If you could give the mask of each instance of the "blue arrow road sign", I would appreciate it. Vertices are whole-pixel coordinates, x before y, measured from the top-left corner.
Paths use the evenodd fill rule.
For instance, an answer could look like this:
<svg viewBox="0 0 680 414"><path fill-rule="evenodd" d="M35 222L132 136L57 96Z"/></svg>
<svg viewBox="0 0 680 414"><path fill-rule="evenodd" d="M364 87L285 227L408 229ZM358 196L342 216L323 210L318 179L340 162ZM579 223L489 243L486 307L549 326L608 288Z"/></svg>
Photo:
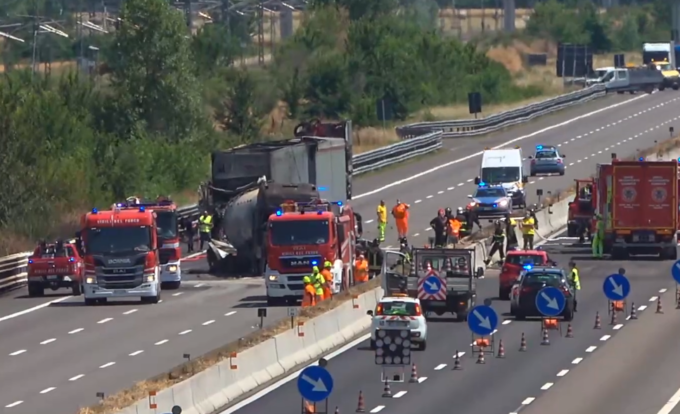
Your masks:
<svg viewBox="0 0 680 414"><path fill-rule="evenodd" d="M333 388L333 380L330 374L325 368L317 366L309 366L302 371L299 376L297 382L298 390L301 396L306 400L312 402L320 402L327 399L331 393Z"/></svg>
<svg viewBox="0 0 680 414"><path fill-rule="evenodd" d="M432 275L427 277L423 283L423 288L425 292L429 295L433 295L439 292L442 286L441 281L438 276Z"/></svg>
<svg viewBox="0 0 680 414"><path fill-rule="evenodd" d="M560 289L550 286L548 286L540 290L536 296L535 303L538 310L542 315L551 317L559 315L564 310L566 301L564 294Z"/></svg>
<svg viewBox="0 0 680 414"><path fill-rule="evenodd" d="M473 333L482 336L488 336L495 330L498 324L498 316L492 307L483 305L480 305L473 308L468 315L468 326Z"/></svg>
<svg viewBox="0 0 680 414"><path fill-rule="evenodd" d="M612 274L605 279L603 285L603 290L605 295L609 300L616 301L622 300L626 298L630 293L631 287L629 280L624 276L620 274Z"/></svg>
<svg viewBox="0 0 680 414"><path fill-rule="evenodd" d="M671 269L671 273L673 278L676 282L676 283L680 284L680 259L673 264L673 265Z"/></svg>

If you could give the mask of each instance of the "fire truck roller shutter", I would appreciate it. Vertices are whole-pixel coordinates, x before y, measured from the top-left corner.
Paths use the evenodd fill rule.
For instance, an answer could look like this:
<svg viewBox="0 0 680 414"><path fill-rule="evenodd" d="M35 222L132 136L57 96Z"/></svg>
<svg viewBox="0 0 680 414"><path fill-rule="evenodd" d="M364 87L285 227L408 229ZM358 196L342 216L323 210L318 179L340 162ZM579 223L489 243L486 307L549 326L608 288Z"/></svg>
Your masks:
<svg viewBox="0 0 680 414"><path fill-rule="evenodd" d="M336 259L333 264L333 266L331 269L331 273L333 276L333 294L339 293L342 289L342 282L344 267L345 267L343 261L340 259ZM348 276L351 266L348 266Z"/></svg>

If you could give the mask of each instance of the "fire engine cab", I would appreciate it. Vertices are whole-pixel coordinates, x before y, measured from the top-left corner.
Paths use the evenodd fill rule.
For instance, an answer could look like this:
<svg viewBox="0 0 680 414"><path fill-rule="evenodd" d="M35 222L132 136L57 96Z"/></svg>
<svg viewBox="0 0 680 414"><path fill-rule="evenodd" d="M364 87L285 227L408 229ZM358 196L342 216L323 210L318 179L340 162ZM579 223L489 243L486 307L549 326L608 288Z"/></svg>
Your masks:
<svg viewBox="0 0 680 414"><path fill-rule="evenodd" d="M314 200L310 202L299 202L287 201L273 214L269 218L267 223L266 242L267 261L265 271L265 281L268 304L273 305L281 302L294 303L302 298L304 291L303 277L311 274L314 265L321 270L326 260L332 263L333 293L338 293L343 287L347 288L353 279L353 266L356 243L355 227L356 219L352 209L341 202L331 202L324 200Z"/></svg>

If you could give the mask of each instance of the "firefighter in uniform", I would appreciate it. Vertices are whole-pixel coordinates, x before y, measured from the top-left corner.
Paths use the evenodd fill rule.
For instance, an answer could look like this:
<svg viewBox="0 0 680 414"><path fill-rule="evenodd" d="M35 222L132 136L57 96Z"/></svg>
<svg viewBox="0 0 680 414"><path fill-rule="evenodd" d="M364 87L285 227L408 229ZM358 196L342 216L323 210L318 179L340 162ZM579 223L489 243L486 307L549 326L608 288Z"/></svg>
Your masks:
<svg viewBox="0 0 680 414"><path fill-rule="evenodd" d="M495 253L498 252L500 256L501 263L505 257L503 249L506 236L502 223L497 219L494 224L495 224L494 232L492 238L492 245L491 250L485 262L486 266L490 264Z"/></svg>
<svg viewBox="0 0 680 414"><path fill-rule="evenodd" d="M570 279L571 284L574 288L574 311L577 312L578 303L577 296L578 298L577 292L581 290L581 286L580 281L579 272L575 262L571 261L569 264L571 268Z"/></svg>
<svg viewBox="0 0 680 414"><path fill-rule="evenodd" d="M511 217L509 213L507 213L504 219L505 223L506 241L506 253L517 248L518 244L517 236L515 230L517 224L515 220Z"/></svg>
<svg viewBox="0 0 680 414"><path fill-rule="evenodd" d="M369 276L370 279L374 278L376 275L380 274L384 258L384 254L380 248L378 239L374 239L372 243L369 245L366 253L367 257Z"/></svg>
<svg viewBox="0 0 680 414"><path fill-rule="evenodd" d="M435 241L434 243L435 247L443 247L446 243L447 231L448 223L447 218L443 209L439 209L437 216L430 221L430 225L434 232L435 237Z"/></svg>

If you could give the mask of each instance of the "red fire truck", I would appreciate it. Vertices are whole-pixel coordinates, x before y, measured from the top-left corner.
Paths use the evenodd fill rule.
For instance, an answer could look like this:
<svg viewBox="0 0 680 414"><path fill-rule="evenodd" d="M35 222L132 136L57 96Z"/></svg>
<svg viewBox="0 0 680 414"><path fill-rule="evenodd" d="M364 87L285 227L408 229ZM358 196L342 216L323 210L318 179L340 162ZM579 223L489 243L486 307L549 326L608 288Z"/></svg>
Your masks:
<svg viewBox="0 0 680 414"><path fill-rule="evenodd" d="M302 298L304 292L303 277L310 274L314 266L321 268L326 260L333 264L331 272L333 276L333 293L337 293L352 282L356 243L357 236L355 230L356 217L352 209L341 202L329 202L325 200L315 200L311 202L286 202L268 219L266 239L267 263L265 273L265 281L268 304L273 305L282 302L294 303Z"/></svg>

